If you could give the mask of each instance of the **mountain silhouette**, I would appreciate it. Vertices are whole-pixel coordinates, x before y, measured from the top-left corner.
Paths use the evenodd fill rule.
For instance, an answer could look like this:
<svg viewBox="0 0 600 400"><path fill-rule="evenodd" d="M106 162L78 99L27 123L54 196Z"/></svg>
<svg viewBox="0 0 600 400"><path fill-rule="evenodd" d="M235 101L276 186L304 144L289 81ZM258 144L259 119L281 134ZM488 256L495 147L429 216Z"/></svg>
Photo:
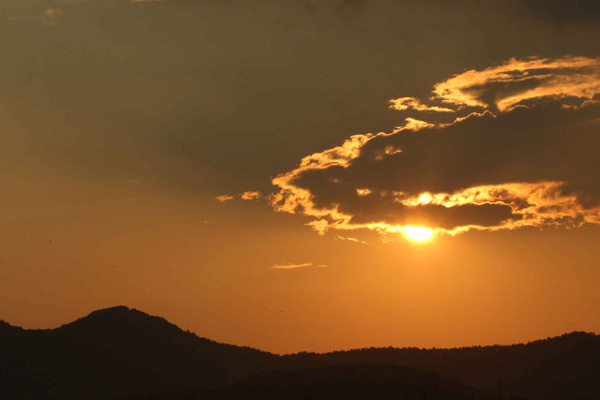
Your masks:
<svg viewBox="0 0 600 400"><path fill-rule="evenodd" d="M211 388L221 386L233 379L267 367L276 356L253 349L220 344L184 331L163 319L121 306L93 312L86 317L52 330L25 330L21 333L2 337L0 341L0 398L12 398L75 399L107 399L122 395L147 392Z"/></svg>
<svg viewBox="0 0 600 400"><path fill-rule="evenodd" d="M349 398L464 399L497 398L600 399L600 337L590 333L578 332L525 344L448 349L370 348L320 354L307 352L282 356L250 348L218 343L183 330L163 319L122 306L95 311L83 318L55 329L25 330L0 321L0 399L104 399L123 398L138 399L319 398L344 397Z"/></svg>

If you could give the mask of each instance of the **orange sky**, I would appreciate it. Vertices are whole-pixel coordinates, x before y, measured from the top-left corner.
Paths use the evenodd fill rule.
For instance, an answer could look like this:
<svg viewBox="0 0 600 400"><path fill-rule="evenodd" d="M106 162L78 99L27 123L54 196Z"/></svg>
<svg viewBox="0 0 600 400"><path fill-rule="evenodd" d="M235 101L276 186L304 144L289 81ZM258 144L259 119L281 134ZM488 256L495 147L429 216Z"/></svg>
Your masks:
<svg viewBox="0 0 600 400"><path fill-rule="evenodd" d="M370 1L220 3L168 0L163 2L22 0L0 12L0 194L0 320L29 328L55 327L103 307L122 304L154 314L211 339L278 352L319 351L370 346L451 346L521 342L577 330L600 332L600 261L598 127L600 121L598 48L600 30L592 12L558 8L556 14L517 0L511 6ZM405 238L406 226L433 228L433 238L420 243Z"/></svg>

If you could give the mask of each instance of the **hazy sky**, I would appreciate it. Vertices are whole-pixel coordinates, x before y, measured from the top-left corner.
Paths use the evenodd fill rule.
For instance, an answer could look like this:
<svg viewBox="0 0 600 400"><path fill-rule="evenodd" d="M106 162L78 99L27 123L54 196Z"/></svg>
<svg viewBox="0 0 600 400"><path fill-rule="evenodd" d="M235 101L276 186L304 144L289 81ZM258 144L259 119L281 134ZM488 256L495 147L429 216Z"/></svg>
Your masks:
<svg viewBox="0 0 600 400"><path fill-rule="evenodd" d="M158 315L210 339L280 352L374 346L450 346L518 342L580 330L600 332L600 135L600 7L598 1L483 1L301 0L295 1L137 0L0 0L0 319L29 328L52 328L99 308L122 304Z"/></svg>

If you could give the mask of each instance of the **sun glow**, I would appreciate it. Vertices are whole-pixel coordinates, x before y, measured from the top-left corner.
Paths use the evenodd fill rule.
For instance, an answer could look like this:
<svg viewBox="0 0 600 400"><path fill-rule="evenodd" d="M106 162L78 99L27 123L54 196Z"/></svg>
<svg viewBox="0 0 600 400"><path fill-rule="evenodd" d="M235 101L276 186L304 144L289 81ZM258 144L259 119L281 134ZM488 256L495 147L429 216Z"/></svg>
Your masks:
<svg viewBox="0 0 600 400"><path fill-rule="evenodd" d="M406 226L404 229L404 234L410 239L415 241L422 242L427 240L431 238L433 234L433 229L422 227L416 227Z"/></svg>

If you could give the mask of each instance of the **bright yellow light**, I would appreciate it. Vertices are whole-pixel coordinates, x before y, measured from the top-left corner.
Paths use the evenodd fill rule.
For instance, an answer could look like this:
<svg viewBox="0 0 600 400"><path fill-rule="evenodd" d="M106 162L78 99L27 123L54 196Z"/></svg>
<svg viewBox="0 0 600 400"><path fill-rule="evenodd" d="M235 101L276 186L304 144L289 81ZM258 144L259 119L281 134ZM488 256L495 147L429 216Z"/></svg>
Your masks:
<svg viewBox="0 0 600 400"><path fill-rule="evenodd" d="M425 192L421 194L418 199L419 203L425 205L430 204L433 199L431 194L427 192Z"/></svg>
<svg viewBox="0 0 600 400"><path fill-rule="evenodd" d="M409 239L420 242L425 241L431 238L433 234L433 229L422 227L416 227L406 226L404 229L404 233Z"/></svg>

